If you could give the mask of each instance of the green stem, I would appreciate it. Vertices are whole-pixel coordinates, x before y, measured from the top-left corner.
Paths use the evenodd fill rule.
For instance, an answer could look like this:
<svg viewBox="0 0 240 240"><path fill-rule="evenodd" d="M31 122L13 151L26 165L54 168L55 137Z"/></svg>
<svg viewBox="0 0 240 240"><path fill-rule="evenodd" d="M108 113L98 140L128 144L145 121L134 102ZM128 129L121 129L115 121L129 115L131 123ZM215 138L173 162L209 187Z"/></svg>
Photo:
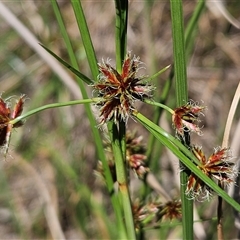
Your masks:
<svg viewBox="0 0 240 240"><path fill-rule="evenodd" d="M177 106L181 106L188 101L187 73L186 72L186 60L185 45L184 32L183 15L182 0L170 0L171 9L172 27L173 42L174 64L174 68L176 87L176 98ZM193 201L188 199L185 193L186 189L187 179L188 181L188 175L186 171L182 171L180 174L180 187L182 206L183 233L183 239L193 239ZM188 141L187 145L191 143ZM185 138L189 140L189 137Z"/></svg>
<svg viewBox="0 0 240 240"><path fill-rule="evenodd" d="M112 122L112 131L109 131L112 139L113 154L114 154L116 169L117 179L119 186L119 194L122 205L122 207L125 223L126 232L127 232L128 239L136 239L136 236L134 223L132 209L131 200L128 185L127 169L126 160L126 137L125 139L126 131L126 122L119 120L118 125ZM119 73L122 72L122 64L124 60L126 54L127 40L127 31L128 9L128 0L115 0L116 16L115 36L116 52L116 68Z"/></svg>
<svg viewBox="0 0 240 240"><path fill-rule="evenodd" d="M185 35L185 43L187 59L189 58L191 51L192 53L192 48L194 45L194 39L195 35L192 33L195 33L197 28L198 20L200 17L204 9L205 3L205 1L199 0L190 20L189 21L186 28ZM162 93L160 97L157 101L164 104L166 101L172 84L172 80L174 76L174 71L172 67L169 77L166 81L164 86L162 90ZM150 159L153 159L152 155L155 144L155 138L151 135L149 139L149 141L147 149L148 149L147 154L150 164L151 162L150 168L152 169L156 169L157 167L156 161L152 161L150 162ZM160 110L154 112L154 118L153 122L157 123L162 113L162 109L158 109Z"/></svg>
<svg viewBox="0 0 240 240"><path fill-rule="evenodd" d="M35 114L48 109L55 108L63 107L68 106L82 104L87 104L99 101L101 99L99 98L93 98L91 99L85 99L70 101L62 103L54 103L45 105L35 109L31 110L24 114L14 119L9 122L11 124L16 124L16 123L25 119Z"/></svg>
<svg viewBox="0 0 240 240"><path fill-rule="evenodd" d="M174 71L175 75L176 89L177 105L180 106L184 104L188 99L187 77L186 69L186 65L185 44L184 37L183 16L182 1L180 0L171 0L171 5L172 27L173 42L174 64Z"/></svg>
<svg viewBox="0 0 240 240"><path fill-rule="evenodd" d="M88 61L91 71L92 74L95 81L97 80L97 75L98 77L99 72L96 59L96 56L92 42L89 31L85 16L82 8L81 1L71 0L72 6L74 11L78 26L79 30L81 34L82 41L85 49Z"/></svg>
<svg viewBox="0 0 240 240"><path fill-rule="evenodd" d="M71 0L72 6L73 7L76 18L81 36L84 46L88 61L91 71L95 81L97 81L97 78L99 73L96 56L87 24L84 13L82 8L81 1ZM116 194L111 194L111 198L117 222L119 238L126 238L126 233L123 222L122 223L123 216L122 214L120 202ZM113 193L113 180L111 174L106 157L103 151L99 152L99 156L102 162L104 170L104 174L106 179L106 182L109 193ZM97 136L96 141L98 148L104 149L103 146L102 140L97 137L100 135L95 135ZM95 127L96 131L94 135L99 133Z"/></svg>
<svg viewBox="0 0 240 240"><path fill-rule="evenodd" d="M128 236L128 239L136 239L134 222L133 220L131 202L128 185L127 178L126 162L122 151L121 140L122 140L121 135L116 124L114 123L113 122L111 132L113 133L111 134L112 140L111 138L113 152L115 161L116 169L116 174L119 187L119 194L123 210L123 211L125 222L126 231Z"/></svg>
<svg viewBox="0 0 240 240"><path fill-rule="evenodd" d="M192 33L196 33L196 32L198 21L202 13L205 8L205 1L201 0L199 0L195 9L187 25L185 32L185 38L186 56L188 60L194 46L195 41L195 34Z"/></svg>
<svg viewBox="0 0 240 240"><path fill-rule="evenodd" d="M115 0L116 16L115 38L116 46L116 70L120 72L122 67L122 63L124 59L126 54L127 42L127 31L128 11L128 1L126 0Z"/></svg>
<svg viewBox="0 0 240 240"><path fill-rule="evenodd" d="M173 110L169 107L161 103L152 101L153 100L144 99L144 102L154 106L162 107L160 108L167 110L170 114L174 114L174 110Z"/></svg>

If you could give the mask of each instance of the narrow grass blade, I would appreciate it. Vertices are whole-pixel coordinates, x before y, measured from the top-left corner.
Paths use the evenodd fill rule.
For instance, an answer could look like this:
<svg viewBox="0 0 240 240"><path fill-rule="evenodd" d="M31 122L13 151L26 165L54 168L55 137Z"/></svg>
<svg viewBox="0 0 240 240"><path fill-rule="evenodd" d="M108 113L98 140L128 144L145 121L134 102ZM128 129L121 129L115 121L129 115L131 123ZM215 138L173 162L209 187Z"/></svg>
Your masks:
<svg viewBox="0 0 240 240"><path fill-rule="evenodd" d="M169 65L165 67L150 77L145 80L150 81L154 79L163 73L171 67L171 65Z"/></svg>
<svg viewBox="0 0 240 240"><path fill-rule="evenodd" d="M184 32L183 15L182 0L170 0L171 11L172 27L173 46L174 64L174 68L176 91L175 89L176 95L176 100L177 106L181 106L188 101L187 73L186 72L186 58L185 47ZM180 187L182 206L183 233L183 239L193 239L193 201L188 199L185 194L186 185L188 177L187 173L183 170L180 174ZM190 140L187 136L186 139L189 139L188 145L190 144Z"/></svg>
<svg viewBox="0 0 240 240"><path fill-rule="evenodd" d="M85 50L88 60L89 65L94 79L96 81L99 74L95 52L92 42L91 38L87 24L84 13L82 8L81 1L72 0L71 2L75 15L81 36ZM112 202L116 216L118 224L119 237L122 238L126 238L125 228L124 227L122 219L123 219L119 200L114 194L112 197ZM106 157L104 156L100 156L103 158L101 158L106 175L105 175L107 179L106 180L108 187L108 190L112 190L109 187L113 187L109 168L107 164ZM103 145L97 139L96 141L99 145Z"/></svg>
<svg viewBox="0 0 240 240"><path fill-rule="evenodd" d="M99 158L102 162L106 179L106 182L109 192L111 192L113 187L113 182L112 178L105 155L101 137L99 133L99 131L96 127L96 122L89 105L85 105L86 112L88 117L95 140L96 145ZM56 0L52 0L54 1L51 1L60 29L62 35L67 48L68 53L72 64L74 68L73 69L70 65L71 70L79 76L79 75L83 78L85 78L85 82L89 84L93 83L93 80L91 80L84 75L82 77L82 75L78 70L79 68L75 53L74 52L72 45L65 26L61 13ZM79 86L81 90L83 96L86 100L88 98L87 93L82 81L78 81ZM113 204L115 208L115 204L113 203Z"/></svg>
<svg viewBox="0 0 240 240"><path fill-rule="evenodd" d="M49 49L43 45L41 44L40 44L43 48L55 58L62 64L66 67L71 71L83 81L88 84L92 84L94 82L86 76L70 65L62 59L59 57Z"/></svg>
<svg viewBox="0 0 240 240"><path fill-rule="evenodd" d="M194 46L195 42L195 35L197 31L196 31L198 27L198 21L201 15L204 11L205 7L205 1L199 0L191 17L187 25L185 32L185 39L186 55L187 61L189 58L190 55L191 57L192 50Z"/></svg>
<svg viewBox="0 0 240 240"><path fill-rule="evenodd" d="M116 14L116 26L115 30L116 52L116 67L119 72L120 72L122 67L122 63L124 59L126 54L127 42L127 31L128 11L128 1L126 0L115 0Z"/></svg>
<svg viewBox="0 0 240 240"><path fill-rule="evenodd" d="M25 119L35 114L48 109L55 108L71 106L71 105L88 104L94 102L94 100L92 99L80 99L82 100L77 100L61 103L54 103L45 105L38 108L36 108L27 112L28 113L23 114L20 116L10 121L11 124L16 124L16 123Z"/></svg>
<svg viewBox="0 0 240 240"><path fill-rule="evenodd" d="M150 131L157 139L159 141L165 146L171 150L180 160L181 162L197 176L203 181L220 196L234 208L238 211L240 211L240 204L239 204L234 200L223 190L200 170L199 170L193 162L196 161L193 157L192 153L183 145L181 143L180 141L176 139L170 134L164 131L163 129L152 122L140 113L134 113L134 115L140 123ZM180 144L182 146L180 150L179 148ZM178 142L178 146L176 146L177 140ZM172 140L175 139L175 141Z"/></svg>
<svg viewBox="0 0 240 240"><path fill-rule="evenodd" d="M192 51L192 47L194 43L195 35L198 23L198 21L205 8L205 1L199 0L193 13L187 25L185 33L185 38L186 56L187 62ZM164 86L162 90L162 94L161 95L157 101L162 104L166 102L172 84L172 80L174 76L174 71L172 67L171 73L170 71L169 77L166 81ZM148 149L149 149L147 153L148 159L153 159L152 153L153 153L152 149L154 148L155 144L155 139L151 134L148 145ZM162 109L159 109L155 111L154 116L154 122L157 123L162 113ZM151 164L150 168L156 169L156 162L152 161L149 163Z"/></svg>
<svg viewBox="0 0 240 240"><path fill-rule="evenodd" d="M99 73L95 52L92 42L91 38L87 24L84 13L82 8L81 1L71 0L72 6L74 11L78 26L79 30L81 34L82 41L84 46L88 61L93 77L94 80L96 81Z"/></svg>
<svg viewBox="0 0 240 240"><path fill-rule="evenodd" d="M107 185L109 192L111 192L113 188L113 182L110 170L108 166L101 137L99 133L99 131L96 127L96 122L89 105L85 105L85 108L90 124L95 140L97 150L99 158L102 162ZM83 75L78 71L79 69L78 63L73 49L72 44L67 31L59 8L56 0L52 0L51 2L60 28L61 33L65 42L70 59L73 66L73 69L70 65L70 69L79 76L81 77L89 84L93 83L93 80L91 80L84 75ZM84 99L87 99L88 97L85 87L82 81L78 81L78 83L82 93ZM113 204L115 208L116 202L113 203ZM87 26L84 27L87 28Z"/></svg>

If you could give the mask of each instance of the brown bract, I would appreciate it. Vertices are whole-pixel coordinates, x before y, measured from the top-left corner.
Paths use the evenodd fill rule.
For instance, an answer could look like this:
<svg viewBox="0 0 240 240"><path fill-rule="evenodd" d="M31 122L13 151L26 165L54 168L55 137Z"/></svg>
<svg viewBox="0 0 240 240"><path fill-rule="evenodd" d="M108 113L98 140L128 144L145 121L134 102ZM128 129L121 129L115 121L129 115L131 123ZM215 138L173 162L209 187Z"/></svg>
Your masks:
<svg viewBox="0 0 240 240"><path fill-rule="evenodd" d="M143 179L144 179L145 176L150 170L147 165L147 162L146 149L143 143L142 142L143 138L144 137L140 136L137 137L135 133L131 133L128 131L126 135L126 159L129 165L134 172L137 176L138 178Z"/></svg>
<svg viewBox="0 0 240 240"><path fill-rule="evenodd" d="M15 128L23 125L23 123L24 122L20 121L15 124L11 124L10 121L17 118L19 116L20 116L23 110L23 106L25 101L25 95L22 95L18 101L16 103L12 110L10 109L9 105L9 101L1 99L0 97L0 147L3 147L4 149L5 154L6 154L8 149L10 138L10 136L12 128Z"/></svg>
<svg viewBox="0 0 240 240"><path fill-rule="evenodd" d="M97 104L97 106L100 106L100 124L105 123L113 118L116 124L121 120L126 122L134 109L133 103L137 100L143 100L144 98L148 98L152 96L151 94L153 87L147 83L143 81L144 77L138 77L137 73L140 68L139 66L141 62L140 62L138 57L132 57L129 51L123 63L121 74L108 63L110 62L98 64L100 73L99 77L99 81L93 85L93 86L101 100Z"/></svg>
<svg viewBox="0 0 240 240"><path fill-rule="evenodd" d="M204 106L200 106L191 101L187 103L187 104L177 108L174 110L174 114L172 115L172 119L173 125L176 130L176 134L181 136L184 137L184 132L194 132L201 136L202 133L201 128L197 125L200 121L199 116L203 115L203 111L205 108Z"/></svg>
<svg viewBox="0 0 240 240"><path fill-rule="evenodd" d="M227 185L234 182L235 177L237 173L235 165L231 160L232 158L230 150L227 148L216 148L213 154L207 159L205 155L200 147L193 146L192 151L201 164L197 166L205 175L213 180L219 181L222 186ZM209 199L212 191L205 183L194 174L192 173L189 177L187 185L186 193L191 197L200 200Z"/></svg>
<svg viewBox="0 0 240 240"><path fill-rule="evenodd" d="M176 200L173 200L166 203L162 203L157 200L153 201L152 200L144 204L137 201L134 202L132 207L133 211L135 226L138 229L142 227L145 227L150 224L156 224L158 221L163 220L171 220L169 221L180 219L182 218L181 207L181 202Z"/></svg>
<svg viewBox="0 0 240 240"><path fill-rule="evenodd" d="M1 98L0 99L0 146L2 146L4 145L7 132L7 125L10 119L10 109L5 101Z"/></svg>
<svg viewBox="0 0 240 240"><path fill-rule="evenodd" d="M147 164L146 148L142 142L143 139L142 136L136 136L136 133L132 133L128 130L126 133L126 166L131 168L132 170L138 178L143 179L150 170ZM116 181L116 174L114 157L112 153L112 149L111 142L107 141L105 149L107 154L106 154L108 161L109 168L112 174L113 181ZM96 173L98 173L105 178L103 169L102 164L103 163L99 162L98 167Z"/></svg>
<svg viewBox="0 0 240 240"><path fill-rule="evenodd" d="M160 217L164 219L168 219L170 220L177 219L181 219L182 215L182 210L181 212L182 205L180 201L174 200L172 201L170 201L164 204L162 209L160 213L159 214Z"/></svg>

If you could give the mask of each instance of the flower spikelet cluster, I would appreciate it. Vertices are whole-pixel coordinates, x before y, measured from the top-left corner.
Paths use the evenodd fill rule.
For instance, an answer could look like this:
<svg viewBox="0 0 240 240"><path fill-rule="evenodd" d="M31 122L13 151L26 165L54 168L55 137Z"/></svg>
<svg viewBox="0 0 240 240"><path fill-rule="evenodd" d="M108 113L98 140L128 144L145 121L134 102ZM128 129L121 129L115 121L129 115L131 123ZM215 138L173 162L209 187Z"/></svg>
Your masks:
<svg viewBox="0 0 240 240"><path fill-rule="evenodd" d="M150 170L147 166L146 164L147 156L144 154L146 154L146 150L145 147L142 142L143 137L142 136L136 137L135 135L137 134L132 134L129 132L127 132L126 139L126 159L128 163L131 168L140 179L143 179L145 176Z"/></svg>
<svg viewBox="0 0 240 240"><path fill-rule="evenodd" d="M143 143L142 142L142 136L136 136L136 133L132 133L129 131L127 131L126 136L126 165L131 168L138 178L143 179L150 170L147 166L146 159L147 161L147 156L145 155L146 151L146 149ZM108 140L105 145L105 149L109 167L112 175L113 180L116 181L116 175L114 158L112 152L112 147L110 142ZM98 167L96 172L101 174L100 175L104 177L103 168L101 162L99 162Z"/></svg>
<svg viewBox="0 0 240 240"><path fill-rule="evenodd" d="M121 120L126 122L134 109L134 103L137 99L141 101L145 98L150 98L153 87L146 82L144 82L144 76L137 76L137 72L139 71L141 62L140 63L139 57L132 57L129 51L122 65L122 72L120 73L114 68L110 65L109 61L98 64L100 73L99 77L99 81L92 85L100 98L96 105L100 107L100 124L105 123L113 118L116 124Z"/></svg>
<svg viewBox="0 0 240 240"><path fill-rule="evenodd" d="M5 154L7 153L10 139L10 135L12 130L12 128L16 128L22 126L24 122L20 121L15 124L11 124L11 120L13 120L19 116L20 116L23 110L23 106L25 101L25 95L22 95L16 103L12 109L11 110L10 103L10 99L4 100L4 99L0 97L0 147L4 148Z"/></svg>
<svg viewBox="0 0 240 240"><path fill-rule="evenodd" d="M179 201L174 200L164 203L161 202L157 200L153 201L150 201L144 204L139 202L140 201L135 201L132 208L133 208L133 212L135 225L138 230L141 226L145 226L150 224L154 224L157 222L161 220L168 220L172 221L174 219L181 219L182 215L181 212L181 202Z"/></svg>
<svg viewBox="0 0 240 240"><path fill-rule="evenodd" d="M231 162L232 156L230 150L227 148L219 148L221 147L215 149L213 154L207 159L205 155L201 148L193 145L192 151L201 164L197 166L205 175L213 180L218 181L223 187L224 185L228 186L229 184L234 182L234 179L237 173L234 162ZM201 180L192 172L188 179L187 185L186 194L192 198L196 198L198 200L202 200L209 199L212 193L211 189Z"/></svg>
<svg viewBox="0 0 240 240"><path fill-rule="evenodd" d="M175 109L173 114L172 117L173 126L176 130L176 134L181 136L184 137L184 132L194 132L198 134L198 135L202 135L202 133L201 129L198 125L199 122L201 122L200 118L200 115L203 115L203 111L205 108L205 106L197 105L199 104L192 102L194 101L189 101L188 103L182 106Z"/></svg>
<svg viewBox="0 0 240 240"><path fill-rule="evenodd" d="M159 217L167 220L167 219L171 221L174 219L181 219L182 215L182 205L180 201L178 200L172 200L174 201L170 201L162 205L162 209L161 210L158 214Z"/></svg>

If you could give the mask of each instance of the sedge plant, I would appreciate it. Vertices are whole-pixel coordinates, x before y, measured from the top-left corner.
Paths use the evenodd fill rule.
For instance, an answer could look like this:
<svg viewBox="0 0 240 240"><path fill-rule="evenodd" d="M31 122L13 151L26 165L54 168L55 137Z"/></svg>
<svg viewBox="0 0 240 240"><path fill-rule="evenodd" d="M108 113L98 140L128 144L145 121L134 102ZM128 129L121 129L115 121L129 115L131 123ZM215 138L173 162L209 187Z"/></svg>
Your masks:
<svg viewBox="0 0 240 240"><path fill-rule="evenodd" d="M204 6L202 0L199 3L185 33L182 0L170 1L172 27L173 57L169 79L166 85L166 95L160 100L155 100L153 80L170 67L170 65L160 70L154 75L149 77L140 74L142 63L139 57L134 55L127 47L129 4L127 0L115 0L115 44L116 66L112 65L110 59L103 59L102 62L98 62L81 1L71 1L71 5L74 12L91 73L91 76L86 76L78 66L77 60L57 1L51 1L71 63L68 63L43 44L43 51L46 51L55 58L75 75L83 98L72 101L48 104L23 113L26 95L20 96L13 107L10 106L11 99L0 98L0 143L6 158L13 129L24 125L27 118L40 112L49 109L83 104L85 108L95 142L99 161L97 172L104 180L114 212L116 224L116 232L114 236L120 239L144 239L147 231L151 229L160 229L168 220L173 226L182 225L182 239L194 239L193 221L193 209L194 201L201 201L210 200L212 195L216 193L219 197L219 201L224 200L237 211L240 211L240 205L226 193L224 187L234 183L237 172L229 146L216 147L210 156L206 156L202 148L196 144L191 142L191 135L196 134L200 137L205 129L198 125L207 107L188 99L188 89L186 68L188 55L192 50L185 44L195 37L192 33L197 20L201 14ZM150 149L146 149L142 143L143 139L128 129L128 123L130 119L146 128L151 135L148 147L154 144L168 148L179 160L180 178L180 196L170 196L166 193L160 194L155 200L144 195L144 199L134 199L130 189L131 177L130 170L145 184L148 184L147 180L149 176L153 176L148 159ZM135 102L142 102L147 106L153 106L159 110L153 120L141 113L136 106ZM167 112L175 133L175 136L158 125L158 119L163 111ZM165 104L168 93L173 84L175 89L175 108L171 108ZM108 142L102 140L100 129L107 135ZM91 109L90 105L94 106L98 112L96 118ZM88 88L92 89L93 95L89 97L86 90ZM82 188L89 194L88 190Z"/></svg>

